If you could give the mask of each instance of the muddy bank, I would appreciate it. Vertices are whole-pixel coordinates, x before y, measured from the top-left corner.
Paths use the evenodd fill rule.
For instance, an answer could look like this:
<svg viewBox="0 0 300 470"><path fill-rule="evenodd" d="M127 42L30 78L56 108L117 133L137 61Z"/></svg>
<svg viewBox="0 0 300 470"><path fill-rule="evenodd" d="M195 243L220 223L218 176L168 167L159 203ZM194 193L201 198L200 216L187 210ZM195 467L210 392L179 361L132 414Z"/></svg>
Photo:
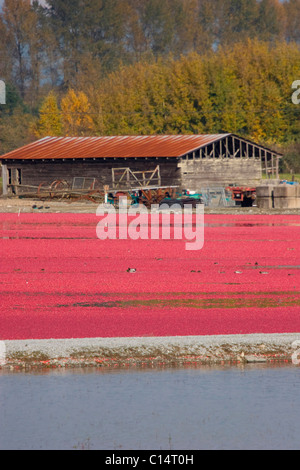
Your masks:
<svg viewBox="0 0 300 470"><path fill-rule="evenodd" d="M297 351L300 334L266 334L206 336L135 338L94 338L72 339L30 340L19 340L5 341L6 359L0 367L4 369L21 369L67 367L110 367L177 366L203 364L210 365L219 364L293 362L297 359Z"/></svg>
<svg viewBox="0 0 300 470"><path fill-rule="evenodd" d="M90 213L94 214L96 212L97 204L90 201L76 201L72 202L68 201L58 201L52 200L42 201L38 199L16 198L0 196L0 213ZM205 208L205 213L210 214L240 214L242 215L249 214L253 215L258 214L267 215L284 214L288 215L299 214L299 209L264 209L256 207L227 207Z"/></svg>

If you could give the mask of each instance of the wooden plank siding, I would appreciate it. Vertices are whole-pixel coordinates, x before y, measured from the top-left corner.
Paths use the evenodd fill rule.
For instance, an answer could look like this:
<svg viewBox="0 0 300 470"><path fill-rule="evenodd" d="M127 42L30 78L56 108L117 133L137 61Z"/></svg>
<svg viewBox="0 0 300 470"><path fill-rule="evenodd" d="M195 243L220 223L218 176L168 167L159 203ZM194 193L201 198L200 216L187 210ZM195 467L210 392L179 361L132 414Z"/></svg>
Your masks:
<svg viewBox="0 0 300 470"><path fill-rule="evenodd" d="M56 180L66 180L71 187L74 177L96 178L96 189L102 189L105 184L112 188L112 168L123 168L128 166L132 171L153 170L156 165L160 165L161 185L179 186L180 189L188 189L197 191L201 188L209 186L225 186L230 184L239 185L254 185L260 182L262 175L261 162L256 159L222 159L192 160L171 158L167 160L163 159L151 159L139 161L133 159L103 160L51 161L34 161L30 162L14 161L8 161L7 168L12 171L12 184L17 184L15 169L21 170L21 185L27 185L38 186L42 183L49 184Z"/></svg>
<svg viewBox="0 0 300 470"><path fill-rule="evenodd" d="M181 163L182 179L182 186L190 190L197 191L201 187L217 186L224 187L232 184L237 186L252 185L256 185L260 183L262 176L261 162L256 159L223 159L220 161L216 159L212 159L210 160L200 160L196 161L184 160Z"/></svg>
<svg viewBox="0 0 300 470"><path fill-rule="evenodd" d="M131 159L84 160L46 161L8 161L7 166L8 170L12 170L12 175L16 175L15 169L21 169L21 185L39 186L42 183L50 185L54 180L63 180L68 182L71 187L74 177L96 178L96 182L95 189L103 190L104 185L108 185L112 189L112 168L122 168L129 167L132 171L151 170L153 171L158 164L160 167L161 185L181 185L181 174L177 159L155 159L150 158L141 160ZM19 194L26 192L26 188L19 190ZM10 182L15 185L16 180Z"/></svg>
<svg viewBox="0 0 300 470"><path fill-rule="evenodd" d="M254 186L260 183L262 176L262 161L260 149L259 147L234 136L229 136L205 147L205 149L200 149L189 154L181 159L180 164L182 175L182 183L183 187L196 191L200 188L214 186L218 186L222 187L230 185L243 186ZM265 150L261 151L266 154Z"/></svg>

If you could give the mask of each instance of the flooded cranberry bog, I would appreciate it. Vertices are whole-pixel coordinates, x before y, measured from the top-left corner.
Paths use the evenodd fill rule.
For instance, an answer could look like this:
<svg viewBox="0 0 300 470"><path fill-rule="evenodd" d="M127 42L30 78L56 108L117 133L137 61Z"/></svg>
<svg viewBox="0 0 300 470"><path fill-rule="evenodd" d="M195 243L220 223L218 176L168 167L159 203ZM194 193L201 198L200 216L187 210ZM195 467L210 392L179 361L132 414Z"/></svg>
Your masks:
<svg viewBox="0 0 300 470"><path fill-rule="evenodd" d="M7 350L7 365L65 366L74 364L93 365L129 365L177 363L194 363L206 361L280 360L290 361L294 350L292 343L300 339L300 246L299 241L300 215L258 215L206 214L204 220L204 247L197 251L186 251L185 240L97 239L96 230L99 219L95 214L53 213L1 213L0 217L1 271L0 284L1 305L0 322L0 341L5 342Z"/></svg>

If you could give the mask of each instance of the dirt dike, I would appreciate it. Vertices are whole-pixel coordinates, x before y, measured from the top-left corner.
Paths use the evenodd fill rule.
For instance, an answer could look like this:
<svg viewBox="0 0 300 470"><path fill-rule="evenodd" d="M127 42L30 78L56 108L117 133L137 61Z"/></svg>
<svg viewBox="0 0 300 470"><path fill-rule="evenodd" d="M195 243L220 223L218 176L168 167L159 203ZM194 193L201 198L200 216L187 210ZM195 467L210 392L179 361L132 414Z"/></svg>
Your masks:
<svg viewBox="0 0 300 470"><path fill-rule="evenodd" d="M179 366L260 363L298 363L298 355L297 348L300 348L300 334L267 334L167 337L119 338L48 339L44 340L13 340L1 342L6 352L5 357L0 366L4 370L41 368L110 367L121 367L125 368Z"/></svg>

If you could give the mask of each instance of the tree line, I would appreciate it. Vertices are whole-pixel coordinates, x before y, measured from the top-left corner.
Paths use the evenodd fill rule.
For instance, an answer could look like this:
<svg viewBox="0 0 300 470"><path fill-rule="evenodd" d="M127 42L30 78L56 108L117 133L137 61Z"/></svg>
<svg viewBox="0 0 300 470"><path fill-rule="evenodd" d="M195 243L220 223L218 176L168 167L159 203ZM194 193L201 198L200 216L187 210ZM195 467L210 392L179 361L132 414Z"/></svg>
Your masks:
<svg viewBox="0 0 300 470"><path fill-rule="evenodd" d="M261 143L269 143L289 149L300 141L299 108L291 102L291 84L300 77L300 0L172 0L48 0L45 7L31 0L5 0L0 15L0 78L7 83L7 104L0 107L0 154L44 135L77 135L232 132L252 138Z"/></svg>
<svg viewBox="0 0 300 470"><path fill-rule="evenodd" d="M128 65L144 59L165 57L171 54L175 58L194 52L203 53L215 50L219 47L254 38L270 42L281 40L300 43L300 0L291 0L283 2L279 0L48 0L45 6L41 6L37 0L5 0L0 17L0 74L15 84L22 98L27 100L33 106L45 86L53 87L60 86L66 88L78 86L83 80L101 76L123 65Z"/></svg>

